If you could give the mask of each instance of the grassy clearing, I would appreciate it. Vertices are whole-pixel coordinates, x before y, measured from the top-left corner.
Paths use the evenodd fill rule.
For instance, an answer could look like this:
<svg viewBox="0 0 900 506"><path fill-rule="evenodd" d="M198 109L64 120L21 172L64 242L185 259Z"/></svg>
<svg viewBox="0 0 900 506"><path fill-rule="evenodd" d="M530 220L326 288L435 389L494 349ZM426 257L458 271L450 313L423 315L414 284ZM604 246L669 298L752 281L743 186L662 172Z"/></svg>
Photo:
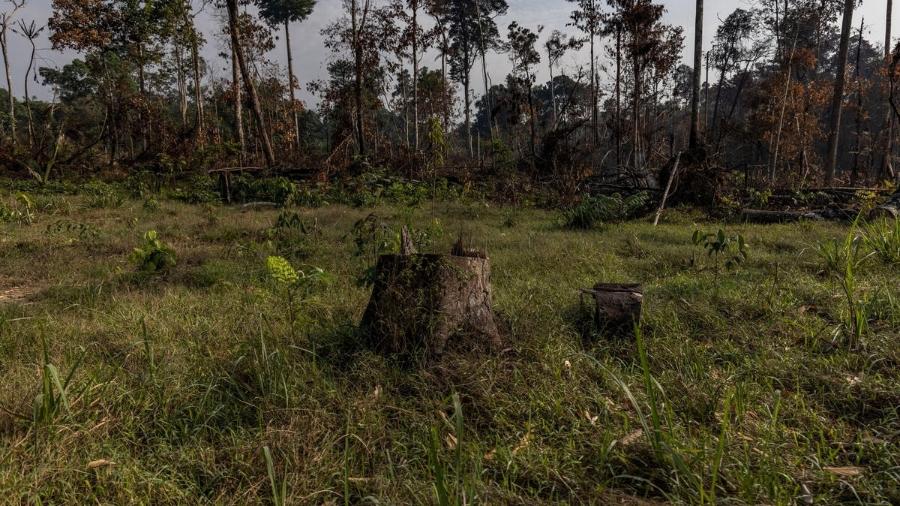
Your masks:
<svg viewBox="0 0 900 506"><path fill-rule="evenodd" d="M0 493L6 503L281 503L564 503L895 504L900 502L900 274L880 255L870 256L854 272L854 304L848 306L839 277L827 274L818 245L847 236L847 226L812 223L778 226L726 226L751 244L749 260L735 271L714 275L704 252L690 241L696 227L714 233L719 227L681 211L668 215L657 229L641 221L576 233L560 227L558 214L470 204L360 210L341 206L295 210L306 231L273 232L281 211L177 203L33 195L33 217L9 219L0 228ZM434 251L447 251L458 234L470 236L492 256L496 306L509 332L510 349L500 356L453 354L427 370L407 369L357 346L356 327L370 292L357 282L371 264L370 255L355 256L354 224L373 212L394 226L407 222L425 232ZM599 282L644 282L646 297L641 340L591 335L576 289ZM294 312L268 277L265 260L273 253L288 257L296 268L320 267L328 275L298 295ZM128 257L150 229L177 253L177 265L159 275L139 273ZM866 322L855 350L846 346L851 306ZM17 197L7 193L0 200L14 209Z"/></svg>

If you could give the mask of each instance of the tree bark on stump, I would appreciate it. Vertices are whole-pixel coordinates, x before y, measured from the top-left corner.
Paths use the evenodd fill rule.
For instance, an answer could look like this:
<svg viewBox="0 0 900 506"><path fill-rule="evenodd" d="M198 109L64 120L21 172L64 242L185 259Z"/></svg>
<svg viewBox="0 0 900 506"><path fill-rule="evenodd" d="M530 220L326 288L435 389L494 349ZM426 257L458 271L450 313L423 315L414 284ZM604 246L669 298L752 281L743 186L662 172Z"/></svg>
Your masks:
<svg viewBox="0 0 900 506"><path fill-rule="evenodd" d="M360 325L365 332L365 337L376 350L387 354L434 357L458 345L468 349L486 345L498 350L502 343L492 309L489 259L485 258L428 254L383 255L377 263L373 293Z"/></svg>
<svg viewBox="0 0 900 506"><path fill-rule="evenodd" d="M610 331L622 331L630 333L634 330L634 325L640 322L642 308L643 294L642 286L638 284L615 284L599 283L590 290L582 290L582 292L593 297L595 308L594 320L599 329Z"/></svg>

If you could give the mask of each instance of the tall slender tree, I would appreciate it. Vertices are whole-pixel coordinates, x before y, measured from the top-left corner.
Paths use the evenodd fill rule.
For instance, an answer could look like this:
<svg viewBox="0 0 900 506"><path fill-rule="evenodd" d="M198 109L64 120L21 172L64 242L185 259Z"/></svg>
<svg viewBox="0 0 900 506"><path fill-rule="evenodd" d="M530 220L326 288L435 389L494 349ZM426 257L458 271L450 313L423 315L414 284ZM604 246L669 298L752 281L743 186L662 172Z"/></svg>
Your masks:
<svg viewBox="0 0 900 506"><path fill-rule="evenodd" d="M275 165L275 157L259 97L253 79L249 66L245 58L239 22L239 16L237 0L226 0L226 5L232 45L242 76L246 92L247 92L262 143L263 152L267 165L271 167Z"/></svg>
<svg viewBox="0 0 900 506"><path fill-rule="evenodd" d="M834 180L838 158L838 153L840 137L840 129L846 80L846 69L848 58L851 27L856 0L845 0L844 4L843 17L838 55L836 65L836 74L834 82L829 130L827 158L825 170L825 183L830 186Z"/></svg>
<svg viewBox="0 0 900 506"><path fill-rule="evenodd" d="M31 105L31 99L29 89L29 83L34 66L37 50L36 41L45 28L42 26L39 27L33 19L30 23L25 23L24 20L19 20L18 27L15 31L27 39L30 43L31 49L28 66L24 80L24 95L28 125L28 142L29 148L33 148L35 133Z"/></svg>
<svg viewBox="0 0 900 506"><path fill-rule="evenodd" d="M11 141L14 146L17 143L15 109L15 102L9 58L9 47L8 34L11 27L19 10L23 8L25 4L25 0L6 0L9 5L9 10L0 13L0 47L4 61L4 65L8 96L8 110Z"/></svg>
<svg viewBox="0 0 900 506"><path fill-rule="evenodd" d="M704 4L703 0L696 0L694 44L693 67L692 71L691 116L689 146L692 151L696 151L700 143L700 102L702 61L703 53L703 42Z"/></svg>
<svg viewBox="0 0 900 506"><path fill-rule="evenodd" d="M471 72L477 58L488 48L496 46L499 33L494 18L497 13L506 11L507 7L506 0L446 0L446 17L449 26L448 31L450 42L450 71L452 78L462 85L464 98L464 124L470 158L475 156L471 117L472 113Z"/></svg>
<svg viewBox="0 0 900 506"><path fill-rule="evenodd" d="M886 131L879 177L884 178L894 177L894 172L892 158L893 152L894 134L896 123L896 119L892 113L890 104L885 109L887 127ZM892 56L891 52L892 48L892 24L893 4L893 0L887 0L886 4L885 27L886 25L884 46L885 58L885 76L889 75Z"/></svg>
<svg viewBox="0 0 900 506"><path fill-rule="evenodd" d="M261 17L273 27L283 26L284 30L288 69L288 85L294 130L295 145L299 151L301 144L301 137L298 106L295 91L297 84L293 67L293 59L290 34L290 23L300 22L308 18L316 4L316 0L257 0Z"/></svg>
<svg viewBox="0 0 900 506"><path fill-rule="evenodd" d="M590 61L591 123L592 137L595 148L599 142L599 95L596 65L596 47L597 37L601 32L603 17L599 0L568 0L576 4L576 10L571 13L571 24L580 30L585 36L590 49Z"/></svg>
<svg viewBox="0 0 900 506"><path fill-rule="evenodd" d="M508 26L508 49L513 65L513 73L526 90L529 113L530 139L529 145L530 149L531 161L532 165L537 155L536 147L537 143L536 118L533 89L536 78L534 68L540 61L540 55L536 48L538 37L543 28L539 29L537 33L525 27L520 26L516 21Z"/></svg>

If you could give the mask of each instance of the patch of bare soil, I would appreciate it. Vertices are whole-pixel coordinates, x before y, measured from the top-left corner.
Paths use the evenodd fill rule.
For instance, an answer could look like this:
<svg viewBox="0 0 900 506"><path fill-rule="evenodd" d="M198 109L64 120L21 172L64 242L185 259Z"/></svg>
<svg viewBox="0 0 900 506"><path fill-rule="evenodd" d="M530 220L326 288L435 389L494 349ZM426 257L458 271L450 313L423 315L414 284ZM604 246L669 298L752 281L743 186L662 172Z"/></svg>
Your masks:
<svg viewBox="0 0 900 506"><path fill-rule="evenodd" d="M22 284L17 284L7 280L0 280L0 304L19 304L27 302L29 298L37 293L38 289L35 287Z"/></svg>

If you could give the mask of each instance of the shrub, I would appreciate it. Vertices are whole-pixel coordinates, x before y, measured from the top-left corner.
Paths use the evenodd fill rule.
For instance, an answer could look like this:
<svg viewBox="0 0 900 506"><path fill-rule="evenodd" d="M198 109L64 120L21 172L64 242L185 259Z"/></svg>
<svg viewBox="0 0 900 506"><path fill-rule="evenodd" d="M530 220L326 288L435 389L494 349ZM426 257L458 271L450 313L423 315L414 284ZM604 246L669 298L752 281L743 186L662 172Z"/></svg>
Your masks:
<svg viewBox="0 0 900 506"><path fill-rule="evenodd" d="M172 198L190 204L202 204L217 203L221 202L221 198L217 184L215 180L207 175L202 174L193 176L188 182L186 186L180 186L175 189L172 194Z"/></svg>
<svg viewBox="0 0 900 506"><path fill-rule="evenodd" d="M262 178L240 177L236 177L232 179L232 197L235 201L242 202L271 202L280 205L284 205L292 201L292 199L297 191L297 185L289 179L284 177Z"/></svg>
<svg viewBox="0 0 900 506"><path fill-rule="evenodd" d="M24 193L18 193L16 196L16 203L12 207L8 207L0 203L0 222L12 223L16 223L28 225L34 221L34 206L30 197Z"/></svg>
<svg viewBox="0 0 900 506"><path fill-rule="evenodd" d="M893 220L880 220L866 226L864 232L864 240L867 247L886 263L891 264L900 264L900 220L895 219Z"/></svg>
<svg viewBox="0 0 900 506"><path fill-rule="evenodd" d="M566 227L574 229L589 229L604 223L623 221L635 217L644 210L649 202L649 195L645 192L640 192L625 198L619 194L594 196L587 197L578 204L564 211L563 216Z"/></svg>
<svg viewBox="0 0 900 506"><path fill-rule="evenodd" d="M89 208L114 208L121 207L125 200L125 196L122 191L110 184L99 180L93 180L83 186L82 193L86 196L85 205Z"/></svg>
<svg viewBox="0 0 900 506"><path fill-rule="evenodd" d="M280 255L288 258L301 259L306 258L315 253L322 236L317 220L306 220L300 213L284 211L279 215L274 225L265 232L267 243Z"/></svg>
<svg viewBox="0 0 900 506"><path fill-rule="evenodd" d="M292 336L297 318L297 306L303 303L310 294L316 282L323 280L326 276L322 269L314 267L307 271L297 270L285 258L277 256L269 256L266 262L267 272L274 285L274 293L283 298L287 310Z"/></svg>
<svg viewBox="0 0 900 506"><path fill-rule="evenodd" d="M723 229L719 229L716 233L704 233L699 230L695 230L692 237L692 241L695 246L702 246L707 252L707 257L714 257L714 268L717 275L719 272L721 261L724 260L724 265L726 269L730 270L735 268L748 259L748 246L743 236L739 234L728 236Z"/></svg>
<svg viewBox="0 0 900 506"><path fill-rule="evenodd" d="M166 270L176 265L176 256L174 251L160 240L155 230L150 230L144 236L144 244L140 247L135 248L130 258L139 270L143 272L154 273Z"/></svg>

